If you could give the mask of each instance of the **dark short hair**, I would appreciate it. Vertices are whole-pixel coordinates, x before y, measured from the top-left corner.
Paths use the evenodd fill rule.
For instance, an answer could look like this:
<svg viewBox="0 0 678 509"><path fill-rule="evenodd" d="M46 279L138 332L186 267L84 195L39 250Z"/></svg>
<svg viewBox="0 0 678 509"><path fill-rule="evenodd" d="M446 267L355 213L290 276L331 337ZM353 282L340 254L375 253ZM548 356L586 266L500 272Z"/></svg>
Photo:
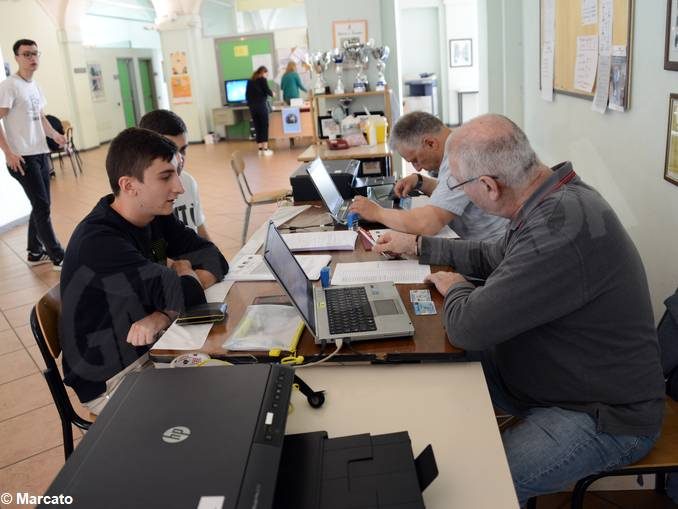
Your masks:
<svg viewBox="0 0 678 509"><path fill-rule="evenodd" d="M187 132L187 127L183 120L175 113L171 111L163 109L158 109L145 114L141 119L139 123L139 127L153 131L166 136L177 136Z"/></svg>
<svg viewBox="0 0 678 509"><path fill-rule="evenodd" d="M115 137L110 145L105 164L111 188L116 197L120 191L118 180L123 176L133 177L143 183L144 171L152 165L153 161L159 158L169 163L178 151L176 144L156 132L146 129L132 127L124 130Z"/></svg>
<svg viewBox="0 0 678 509"><path fill-rule="evenodd" d="M14 55L18 55L19 48L23 45L30 46L37 46L37 44L35 41L28 39L19 39L14 43L13 47L13 51Z"/></svg>

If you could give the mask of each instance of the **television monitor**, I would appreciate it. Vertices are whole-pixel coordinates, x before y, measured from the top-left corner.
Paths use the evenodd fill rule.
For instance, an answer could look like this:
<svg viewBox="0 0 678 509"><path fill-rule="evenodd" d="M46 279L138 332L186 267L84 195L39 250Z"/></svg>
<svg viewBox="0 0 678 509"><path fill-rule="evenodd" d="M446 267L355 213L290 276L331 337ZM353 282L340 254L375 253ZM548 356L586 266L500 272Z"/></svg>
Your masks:
<svg viewBox="0 0 678 509"><path fill-rule="evenodd" d="M241 79L237 80L225 80L226 104L241 104L246 102L246 90L248 79Z"/></svg>

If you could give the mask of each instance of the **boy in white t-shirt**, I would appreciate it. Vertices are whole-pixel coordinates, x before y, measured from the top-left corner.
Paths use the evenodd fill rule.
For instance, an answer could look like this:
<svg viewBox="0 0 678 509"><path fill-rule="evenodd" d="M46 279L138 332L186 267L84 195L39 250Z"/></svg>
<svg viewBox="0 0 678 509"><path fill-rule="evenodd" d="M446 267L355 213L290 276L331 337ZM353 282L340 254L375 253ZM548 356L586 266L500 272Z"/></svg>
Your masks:
<svg viewBox="0 0 678 509"><path fill-rule="evenodd" d="M191 228L204 238L210 240L205 224L205 219L200 202L197 181L184 169L179 176L185 193L179 195L174 203L174 214L182 223ZM145 114L140 121L139 127L151 130L160 134L174 142L177 146L181 155L185 159L188 142L186 125L180 117L173 112L168 110L158 109Z"/></svg>
<svg viewBox="0 0 678 509"><path fill-rule="evenodd" d="M47 120L43 111L46 104L45 99L33 76L39 65L40 53L35 42L28 39L19 39L12 47L18 66L18 72L0 83L0 117L3 121L4 129L0 124L0 149L4 152L9 172L22 186L32 206L28 227L27 262L32 265L51 262L56 270L60 270L64 255L64 251L55 235L50 218L50 178L49 149L46 142L47 135L62 147L66 142L65 137L53 129Z"/></svg>

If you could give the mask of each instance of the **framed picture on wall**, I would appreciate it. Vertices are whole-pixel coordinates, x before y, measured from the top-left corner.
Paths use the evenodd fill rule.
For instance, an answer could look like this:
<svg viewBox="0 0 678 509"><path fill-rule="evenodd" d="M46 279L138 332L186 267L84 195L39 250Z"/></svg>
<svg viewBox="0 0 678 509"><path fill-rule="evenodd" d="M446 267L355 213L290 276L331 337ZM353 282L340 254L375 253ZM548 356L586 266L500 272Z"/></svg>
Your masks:
<svg viewBox="0 0 678 509"><path fill-rule="evenodd" d="M468 67L473 65L472 44L472 39L468 38L469 39L452 39L449 41L450 63L450 67Z"/></svg>
<svg viewBox="0 0 678 509"><path fill-rule="evenodd" d="M344 20L340 21L334 21L332 25L333 41L333 48L343 48L343 41L357 38L361 43L366 43L368 39L367 24L367 20Z"/></svg>
<svg viewBox="0 0 678 509"><path fill-rule="evenodd" d="M678 94L671 94L669 100L666 152L664 172L664 179L673 184L678 186Z"/></svg>
<svg viewBox="0 0 678 509"><path fill-rule="evenodd" d="M664 69L678 71L678 0L667 0L667 10L665 52L664 65Z"/></svg>

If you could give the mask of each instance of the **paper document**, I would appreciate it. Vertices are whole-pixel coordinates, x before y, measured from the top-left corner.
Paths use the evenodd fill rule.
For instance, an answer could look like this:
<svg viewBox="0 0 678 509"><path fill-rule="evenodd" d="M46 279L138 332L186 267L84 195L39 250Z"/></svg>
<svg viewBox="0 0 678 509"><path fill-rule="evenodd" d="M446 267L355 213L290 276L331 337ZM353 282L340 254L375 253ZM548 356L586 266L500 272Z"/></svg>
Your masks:
<svg viewBox="0 0 678 509"><path fill-rule="evenodd" d="M304 206L279 207L270 218L277 227L300 214L311 207L311 205L302 205ZM238 254L248 253L253 254L257 252L263 245L265 239L268 226L268 222L266 222L260 226L247 242L240 250Z"/></svg>
<svg viewBox="0 0 678 509"><path fill-rule="evenodd" d="M247 254L239 257L232 261L230 265L230 271L225 278L230 281L271 281L275 279L265 263L262 255L257 255ZM320 270L325 266L329 264L331 260L331 255L296 255L295 257L310 280L318 280L320 277Z"/></svg>
<svg viewBox="0 0 678 509"><path fill-rule="evenodd" d="M212 327L213 323L179 326L175 322L170 327L153 346L151 350L199 350L203 345Z"/></svg>
<svg viewBox="0 0 678 509"><path fill-rule="evenodd" d="M593 24L597 22L597 0L581 0L581 15L582 25L586 25Z"/></svg>
<svg viewBox="0 0 678 509"><path fill-rule="evenodd" d="M430 265L420 265L417 260L394 260L392 261L358 262L350 263L338 263L334 271L331 283L333 285L349 285L384 282L393 282L397 284L412 284L424 282L424 278L430 274Z"/></svg>
<svg viewBox="0 0 678 509"><path fill-rule="evenodd" d="M542 49L540 66L541 78L541 98L547 101L553 101L554 65L555 31L555 0L544 0L544 20L542 38Z"/></svg>
<svg viewBox="0 0 678 509"><path fill-rule="evenodd" d="M577 36L577 49L574 73L574 88L589 93L592 91L596 75L597 62L598 58L598 35L591 36Z"/></svg>
<svg viewBox="0 0 678 509"><path fill-rule="evenodd" d="M354 250L357 237L357 231L345 230L343 231L307 232L288 234L282 234L283 239L291 251L316 251L339 250Z"/></svg>
<svg viewBox="0 0 678 509"><path fill-rule="evenodd" d="M459 235L446 224L434 237L442 238L459 239ZM374 238L378 240L384 233L393 231L390 229L374 229L369 231Z"/></svg>

